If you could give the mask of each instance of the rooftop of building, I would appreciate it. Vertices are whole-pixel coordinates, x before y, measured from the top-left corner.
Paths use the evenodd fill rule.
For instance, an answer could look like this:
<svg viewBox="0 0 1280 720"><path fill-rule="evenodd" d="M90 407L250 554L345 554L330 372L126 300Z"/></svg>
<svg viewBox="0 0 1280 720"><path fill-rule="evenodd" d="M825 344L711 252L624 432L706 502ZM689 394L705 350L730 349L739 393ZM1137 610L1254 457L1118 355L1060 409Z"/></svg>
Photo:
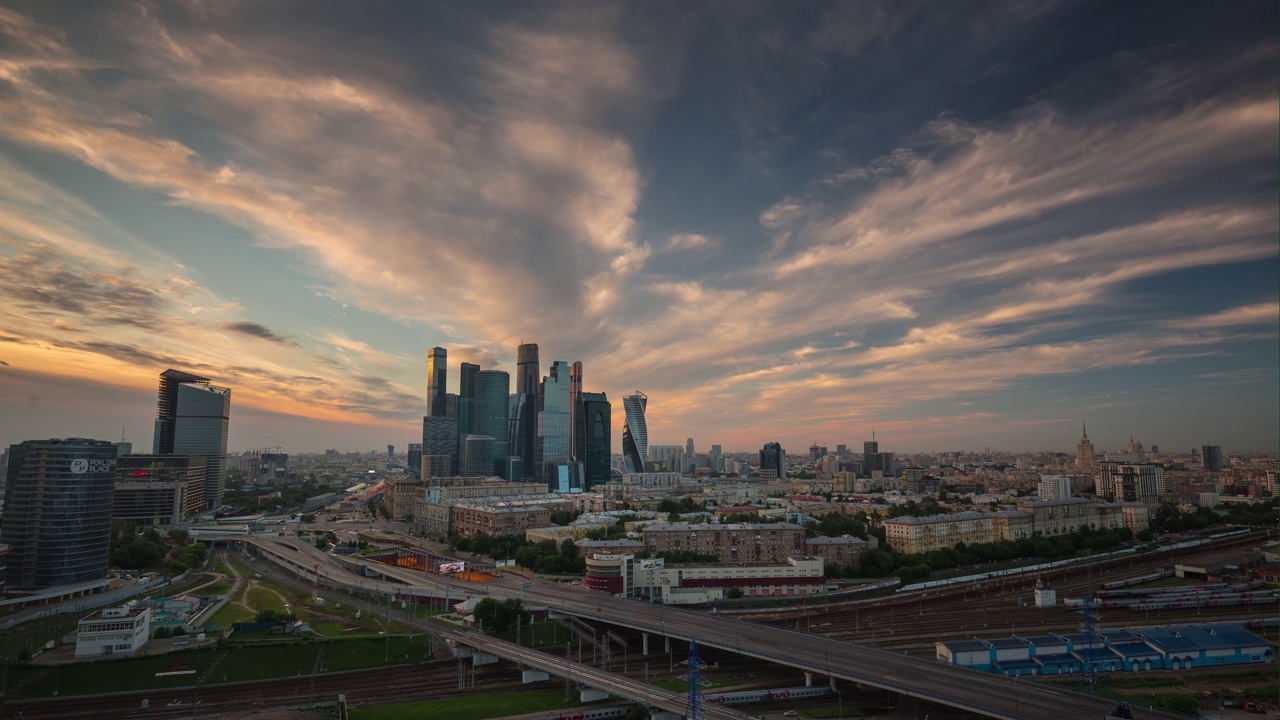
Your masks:
<svg viewBox="0 0 1280 720"><path fill-rule="evenodd" d="M672 523L657 523L648 525L644 528L644 532L666 532L689 531L696 532L725 530L730 531L779 530L804 530L801 526L792 523L782 522L774 523L736 523L718 524L706 523L694 524Z"/></svg>
<svg viewBox="0 0 1280 720"><path fill-rule="evenodd" d="M921 517L903 516L884 520L885 524L893 523L911 525L921 525L989 518L991 514L974 511L967 511L962 513L934 515Z"/></svg>
<svg viewBox="0 0 1280 720"><path fill-rule="evenodd" d="M806 544L817 545L850 545L867 544L867 541L861 539L853 536L845 535L838 537L822 537L810 538L806 540Z"/></svg>

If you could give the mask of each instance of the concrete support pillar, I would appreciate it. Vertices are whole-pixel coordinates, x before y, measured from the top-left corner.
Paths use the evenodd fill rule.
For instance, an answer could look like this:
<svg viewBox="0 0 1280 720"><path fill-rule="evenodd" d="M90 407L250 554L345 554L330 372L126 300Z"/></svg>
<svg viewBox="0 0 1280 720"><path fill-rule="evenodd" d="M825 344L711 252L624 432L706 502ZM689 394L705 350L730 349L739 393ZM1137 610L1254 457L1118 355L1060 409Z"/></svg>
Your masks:
<svg viewBox="0 0 1280 720"><path fill-rule="evenodd" d="M809 671L805 671L805 687L813 687L813 673Z"/></svg>
<svg viewBox="0 0 1280 720"><path fill-rule="evenodd" d="M664 651L669 652L671 651L671 640L669 636L664 636Z"/></svg>
<svg viewBox="0 0 1280 720"><path fill-rule="evenodd" d="M538 670L524 670L522 674L522 683L527 684L548 680L550 675L546 672Z"/></svg>
<svg viewBox="0 0 1280 720"><path fill-rule="evenodd" d="M605 699L609 697L608 693L601 690L590 688L583 688L580 693L580 698L581 702L591 702Z"/></svg>
<svg viewBox="0 0 1280 720"><path fill-rule="evenodd" d="M498 663L498 658L495 656L487 653L479 652L475 652L472 656L473 666L480 666Z"/></svg>
<svg viewBox="0 0 1280 720"><path fill-rule="evenodd" d="M648 656L649 652L649 633L642 633L642 655Z"/></svg>

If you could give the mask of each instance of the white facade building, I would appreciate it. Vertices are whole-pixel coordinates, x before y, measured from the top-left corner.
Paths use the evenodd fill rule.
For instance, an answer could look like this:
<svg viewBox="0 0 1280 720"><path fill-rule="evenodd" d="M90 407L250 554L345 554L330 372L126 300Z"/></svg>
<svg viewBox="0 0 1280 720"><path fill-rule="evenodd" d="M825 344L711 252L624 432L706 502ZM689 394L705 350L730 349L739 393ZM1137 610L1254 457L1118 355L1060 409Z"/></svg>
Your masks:
<svg viewBox="0 0 1280 720"><path fill-rule="evenodd" d="M151 613L150 608L139 608L130 603L122 606L105 609L78 621L75 655L76 659L109 655L127 656L134 653L149 641Z"/></svg>

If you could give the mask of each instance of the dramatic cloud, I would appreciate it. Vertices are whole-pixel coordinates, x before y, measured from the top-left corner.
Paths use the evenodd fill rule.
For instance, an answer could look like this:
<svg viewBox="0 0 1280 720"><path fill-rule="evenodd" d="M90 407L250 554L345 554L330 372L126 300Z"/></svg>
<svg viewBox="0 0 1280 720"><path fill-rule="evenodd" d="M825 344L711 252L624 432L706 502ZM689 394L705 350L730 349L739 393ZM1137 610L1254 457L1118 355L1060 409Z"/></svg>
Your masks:
<svg viewBox="0 0 1280 720"><path fill-rule="evenodd" d="M1195 427L1162 419L1198 393L1228 393L1237 372L1276 363L1276 185L1280 153L1274 7L1209 20L1159 7L1112 17L1125 44L1081 43L1069 28L1093 26L1095 11L1065 3L1006 3L981 8L903 3L759 4L734 10L575 3L455 9L424 23L336 4L306 3L283 13L249 5L143 4L0 9L0 316L7 359L35 386L81 379L151 393L162 365L195 368L236 389L236 406L286 414L278 432L298 442L336 446L413 438L422 411L426 348L447 346L451 361L512 370L516 342L539 342L543 361L583 359L588 389L648 392L654 442L702 434L727 447L750 449L769 439L855 443L873 421L906 449L956 441L998 445L998 435L1065 448L1058 425L1086 413L1102 434L1109 412L1093 391L1123 375L1153 412L1146 438L1165 432L1192 446ZM1232 424L1242 445L1275 447L1276 413L1254 386Z"/></svg>

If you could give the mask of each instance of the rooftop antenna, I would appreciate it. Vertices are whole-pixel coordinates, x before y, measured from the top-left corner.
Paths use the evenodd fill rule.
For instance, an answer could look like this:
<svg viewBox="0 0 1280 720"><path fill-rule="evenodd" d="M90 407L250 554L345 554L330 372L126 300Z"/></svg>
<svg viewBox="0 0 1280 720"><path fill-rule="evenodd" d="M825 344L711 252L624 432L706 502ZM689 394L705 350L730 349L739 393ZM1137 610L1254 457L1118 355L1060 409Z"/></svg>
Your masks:
<svg viewBox="0 0 1280 720"><path fill-rule="evenodd" d="M121 442L125 442L126 440L125 431L125 427L126 426L122 425L121 438Z"/></svg>
<svg viewBox="0 0 1280 720"><path fill-rule="evenodd" d="M872 442L876 442L875 431L875 425L873 421L872 432Z"/></svg>

